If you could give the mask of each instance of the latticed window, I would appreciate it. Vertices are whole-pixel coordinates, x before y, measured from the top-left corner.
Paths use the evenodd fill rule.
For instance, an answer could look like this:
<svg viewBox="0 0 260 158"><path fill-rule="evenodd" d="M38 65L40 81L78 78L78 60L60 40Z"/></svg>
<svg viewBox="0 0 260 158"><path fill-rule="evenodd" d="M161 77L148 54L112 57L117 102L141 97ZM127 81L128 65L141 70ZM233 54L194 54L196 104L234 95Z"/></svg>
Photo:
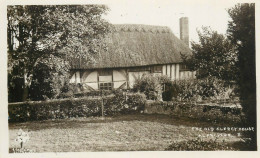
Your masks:
<svg viewBox="0 0 260 158"><path fill-rule="evenodd" d="M99 89L102 90L111 90L113 89L112 76L112 72L113 74L112 70L104 69L103 70L99 70Z"/></svg>
<svg viewBox="0 0 260 158"><path fill-rule="evenodd" d="M112 90L112 86L113 88L112 84L113 86L112 82L108 82L110 83L100 83L99 86L100 90Z"/></svg>

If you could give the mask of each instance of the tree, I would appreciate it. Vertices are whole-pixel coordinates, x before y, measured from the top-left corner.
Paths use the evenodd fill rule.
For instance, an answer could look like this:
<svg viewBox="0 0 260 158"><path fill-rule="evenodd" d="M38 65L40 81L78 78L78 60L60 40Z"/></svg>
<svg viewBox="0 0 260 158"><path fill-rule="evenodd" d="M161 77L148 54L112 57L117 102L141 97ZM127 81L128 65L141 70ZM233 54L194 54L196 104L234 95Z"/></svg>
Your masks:
<svg viewBox="0 0 260 158"><path fill-rule="evenodd" d="M219 79L222 79L226 81L230 81L234 79L235 78L236 70L235 64L236 60L236 54L230 41L223 35L211 30L209 27L203 27L202 30L203 32L198 31L199 38L199 42L198 43L194 42L191 43L192 51L192 56L189 58L185 57L187 56L182 56L186 65L193 70L197 71L197 78L215 77Z"/></svg>
<svg viewBox="0 0 260 158"><path fill-rule="evenodd" d="M44 64L51 70L62 70L59 68L53 68L61 65L56 64L61 62L68 67L68 62L65 60L74 57L80 58L82 57L87 58L90 62L93 58L92 56L99 50L106 48L102 41L107 33L110 31L110 24L103 19L102 20L102 15L108 11L107 7L103 5L60 5L58 6L8 6L7 10L8 24L8 60L9 90L14 89L17 85L14 81L18 80L23 82L22 88L24 89L23 101L28 97L28 89L32 83L36 76L34 76L37 70L39 64ZM50 61L55 64L49 64ZM56 74L60 72L52 72Z"/></svg>
<svg viewBox="0 0 260 158"><path fill-rule="evenodd" d="M243 109L246 115L247 119L247 125L252 126L256 128L256 79L255 56L255 4L250 4L246 3L244 4L238 4L234 7L229 9L228 12L232 20L228 22L228 27L227 34L228 32L228 37L236 47L238 54L238 61L235 65L239 68L237 80L240 90L240 99L242 103ZM256 140L256 131L255 134L253 140Z"/></svg>

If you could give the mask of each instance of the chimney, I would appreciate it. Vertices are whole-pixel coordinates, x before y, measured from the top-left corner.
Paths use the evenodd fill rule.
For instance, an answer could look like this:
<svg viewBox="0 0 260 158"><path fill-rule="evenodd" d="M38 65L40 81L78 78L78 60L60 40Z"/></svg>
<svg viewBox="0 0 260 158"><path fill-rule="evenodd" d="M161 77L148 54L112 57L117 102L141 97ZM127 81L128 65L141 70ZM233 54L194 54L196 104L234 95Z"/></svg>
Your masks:
<svg viewBox="0 0 260 158"><path fill-rule="evenodd" d="M180 38L183 42L189 46L189 24L188 17L181 17L180 20Z"/></svg>

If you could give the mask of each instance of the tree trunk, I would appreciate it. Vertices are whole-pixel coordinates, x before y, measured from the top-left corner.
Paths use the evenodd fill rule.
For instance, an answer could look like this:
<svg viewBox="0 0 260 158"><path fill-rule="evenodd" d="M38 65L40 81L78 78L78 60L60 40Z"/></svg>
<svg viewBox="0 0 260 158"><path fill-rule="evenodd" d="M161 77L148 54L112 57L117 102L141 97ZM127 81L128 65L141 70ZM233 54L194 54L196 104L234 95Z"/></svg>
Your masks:
<svg viewBox="0 0 260 158"><path fill-rule="evenodd" d="M27 70L24 70L24 79L23 92L22 101L26 101L28 99L29 91L29 86L30 84L28 80L28 75Z"/></svg>
<svg viewBox="0 0 260 158"><path fill-rule="evenodd" d="M23 94L22 101L26 101L28 98L28 93L29 91L28 86L24 86L23 89Z"/></svg>

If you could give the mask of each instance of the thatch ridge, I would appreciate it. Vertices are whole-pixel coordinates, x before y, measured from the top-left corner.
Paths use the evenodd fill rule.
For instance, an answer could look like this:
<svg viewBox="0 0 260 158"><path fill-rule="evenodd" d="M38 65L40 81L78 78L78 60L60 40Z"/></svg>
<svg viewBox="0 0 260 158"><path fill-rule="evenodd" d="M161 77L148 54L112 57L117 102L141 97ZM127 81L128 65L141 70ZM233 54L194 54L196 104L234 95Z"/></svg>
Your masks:
<svg viewBox="0 0 260 158"><path fill-rule="evenodd" d="M188 46L175 36L169 28L165 26L139 25L141 24L122 24L118 25L115 25L113 33L109 34L106 41L107 41L108 49L107 51L101 51L95 55L96 63L91 63L81 60L80 66L77 61L73 61L77 64L72 64L72 68L83 69L107 68L131 67L153 65L174 63L178 63L182 62L180 53L188 55L192 53Z"/></svg>
<svg viewBox="0 0 260 158"><path fill-rule="evenodd" d="M151 25L135 24L118 24L114 25L115 27L115 32L121 32L119 31L130 32L144 32L161 33L169 33L170 31L170 29L166 26L157 26Z"/></svg>

